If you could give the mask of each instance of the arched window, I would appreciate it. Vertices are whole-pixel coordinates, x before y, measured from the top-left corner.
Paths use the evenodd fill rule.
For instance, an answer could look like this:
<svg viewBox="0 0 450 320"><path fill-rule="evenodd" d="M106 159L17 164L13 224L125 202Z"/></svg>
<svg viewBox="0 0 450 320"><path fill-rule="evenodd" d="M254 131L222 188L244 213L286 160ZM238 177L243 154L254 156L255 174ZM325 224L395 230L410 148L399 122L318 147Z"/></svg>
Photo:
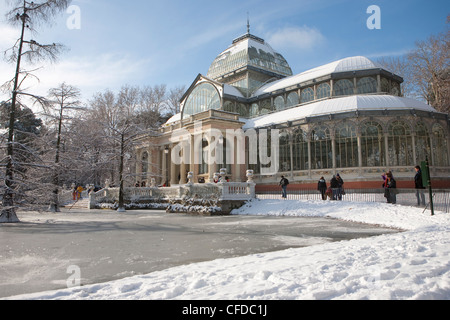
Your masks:
<svg viewBox="0 0 450 320"><path fill-rule="evenodd" d="M230 101L226 101L224 104L224 111L231 112L235 112L235 103Z"/></svg>
<svg viewBox="0 0 450 320"><path fill-rule="evenodd" d="M283 97L281 96L277 96L279 97L276 97L274 101L275 109L278 111L284 110L285 108L285 102Z"/></svg>
<svg viewBox="0 0 450 320"><path fill-rule="evenodd" d="M253 103L251 106L250 115L252 117L256 117L260 115L259 109L259 105L257 103Z"/></svg>
<svg viewBox="0 0 450 320"><path fill-rule="evenodd" d="M361 129L361 139L362 161L363 167L378 167L385 166L386 162L385 151L385 143L382 126L377 122L372 121L364 124Z"/></svg>
<svg viewBox="0 0 450 320"><path fill-rule="evenodd" d="M403 121L394 121L389 127L388 134L388 150L389 166L410 166L414 165L413 159L412 144L412 139L411 130L409 126Z"/></svg>
<svg viewBox="0 0 450 320"><path fill-rule="evenodd" d="M332 168L332 143L331 138L330 131L327 127L323 126L319 126L312 131L311 136L311 169L323 169Z"/></svg>
<svg viewBox="0 0 450 320"><path fill-rule="evenodd" d="M335 132L336 156L336 165L338 168L357 167L358 165L358 145L357 141L356 128L354 125L345 123L347 124L340 125Z"/></svg>
<svg viewBox="0 0 450 320"><path fill-rule="evenodd" d="M448 166L448 152L447 137L445 131L441 125L436 123L432 128L433 138L433 148L434 158L433 156L434 161L433 166Z"/></svg>
<svg viewBox="0 0 450 320"><path fill-rule="evenodd" d="M426 160L426 156L429 154L430 150L430 138L429 133L424 123L420 122L416 124L415 129L415 143L416 159L416 163L419 163Z"/></svg>
<svg viewBox="0 0 450 320"><path fill-rule="evenodd" d="M262 115L267 114L271 112L271 101L270 99L266 99L261 102L260 114Z"/></svg>
<svg viewBox="0 0 450 320"><path fill-rule="evenodd" d="M325 98L330 97L331 93L331 88L329 84L327 83L321 83L317 88L317 99L321 99Z"/></svg>
<svg viewBox="0 0 450 320"><path fill-rule="evenodd" d="M293 107L299 104L300 101L299 98L298 94L296 92L292 92L288 95L286 105L287 108Z"/></svg>
<svg viewBox="0 0 450 320"><path fill-rule="evenodd" d="M280 133L279 144L279 166L280 164L279 170L283 172L286 172L291 170L291 166L290 147L290 143L289 141L290 137L288 133L286 132L282 132Z"/></svg>
<svg viewBox="0 0 450 320"><path fill-rule="evenodd" d="M293 170L305 170L309 169L308 164L308 146L306 133L302 129L298 129L294 132L293 139Z"/></svg>
<svg viewBox="0 0 450 320"><path fill-rule="evenodd" d="M339 80L334 83L334 95L337 96L342 96L353 95L354 93L354 86L353 82L347 79L342 79L344 80Z"/></svg>
<svg viewBox="0 0 450 320"><path fill-rule="evenodd" d="M249 117L249 114L247 106L244 104L237 104L237 108L236 112L242 117L247 118Z"/></svg>
<svg viewBox="0 0 450 320"><path fill-rule="evenodd" d="M384 78L382 78L381 81L381 92L384 93L390 93L391 91L390 83L388 79Z"/></svg>
<svg viewBox="0 0 450 320"><path fill-rule="evenodd" d="M186 103L183 110L183 117L186 118L192 115L209 110L214 109L218 110L221 106L220 96L219 96L218 92L214 86L208 83L202 83L195 88L187 99Z"/></svg>
<svg viewBox="0 0 450 320"><path fill-rule="evenodd" d="M306 103L314 100L314 92L312 88L307 88L303 90L302 89L301 96L301 103Z"/></svg>
<svg viewBox="0 0 450 320"><path fill-rule="evenodd" d="M392 84L391 93L390 91L391 95L397 96L400 96L401 94L400 84L399 84L395 82L395 83Z"/></svg>
<svg viewBox="0 0 450 320"><path fill-rule="evenodd" d="M366 77L361 79L357 82L358 94L364 94L373 93L377 93L377 82L374 78L368 77Z"/></svg>

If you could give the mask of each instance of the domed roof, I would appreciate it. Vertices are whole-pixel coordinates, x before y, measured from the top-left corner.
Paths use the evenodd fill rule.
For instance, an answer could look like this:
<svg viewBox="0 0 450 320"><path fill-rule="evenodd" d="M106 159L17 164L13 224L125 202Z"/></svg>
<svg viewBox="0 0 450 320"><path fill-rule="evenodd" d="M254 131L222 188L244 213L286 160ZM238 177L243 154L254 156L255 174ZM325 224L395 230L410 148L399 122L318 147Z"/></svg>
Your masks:
<svg viewBox="0 0 450 320"><path fill-rule="evenodd" d="M351 96L324 100L281 111L274 113L268 114L255 118L247 120L243 129L258 128L284 123L290 121L326 115L360 111L404 110L416 110L434 113L437 112L434 108L418 100L387 95L357 95Z"/></svg>
<svg viewBox="0 0 450 320"><path fill-rule="evenodd" d="M256 96L275 91L281 89L304 82L308 81L328 75L343 72L364 70L379 69L385 69L385 68L365 57L361 56L356 56L354 57L350 57L333 62L314 68L293 76L270 83L260 88L253 96Z"/></svg>
<svg viewBox="0 0 450 320"><path fill-rule="evenodd" d="M290 76L293 74L289 65L283 56L275 51L267 42L260 38L248 33L234 40L232 45L220 54L219 54L210 67L207 76L212 79L216 80L243 67L251 66L264 71L274 73L283 77Z"/></svg>

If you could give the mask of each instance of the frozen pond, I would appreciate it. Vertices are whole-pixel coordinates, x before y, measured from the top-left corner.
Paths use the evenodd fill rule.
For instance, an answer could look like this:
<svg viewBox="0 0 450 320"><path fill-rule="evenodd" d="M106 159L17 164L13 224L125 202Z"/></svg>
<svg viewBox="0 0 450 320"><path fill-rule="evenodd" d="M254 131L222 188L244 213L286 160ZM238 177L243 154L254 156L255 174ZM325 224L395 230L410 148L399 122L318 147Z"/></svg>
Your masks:
<svg viewBox="0 0 450 320"><path fill-rule="evenodd" d="M67 279L72 275L68 273L68 268L74 265L78 267L81 273L81 284L85 285L109 281L192 263L307 246L397 232L396 230L324 218L252 216L239 216L207 217L167 214L163 211L129 211L125 214L119 214L112 211L94 211L65 211L58 215L31 213L19 213L22 224L0 225L0 298L29 293L65 288Z"/></svg>

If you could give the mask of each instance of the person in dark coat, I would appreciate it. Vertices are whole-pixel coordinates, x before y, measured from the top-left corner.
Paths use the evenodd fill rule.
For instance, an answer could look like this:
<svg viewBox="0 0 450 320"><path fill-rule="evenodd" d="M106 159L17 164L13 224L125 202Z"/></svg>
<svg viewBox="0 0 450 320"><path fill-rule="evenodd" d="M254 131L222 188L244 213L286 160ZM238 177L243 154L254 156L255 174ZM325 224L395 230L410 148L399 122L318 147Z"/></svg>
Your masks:
<svg viewBox="0 0 450 320"><path fill-rule="evenodd" d="M336 178L338 185L337 195L337 199L336 200L342 201L343 192L343 188L344 182L339 173L337 175L336 173Z"/></svg>
<svg viewBox="0 0 450 320"><path fill-rule="evenodd" d="M387 172L389 173L386 173L386 179L384 184L385 192L385 196L387 199L387 203L397 204L396 203L396 196L398 192L397 190L396 181L393 176L391 172Z"/></svg>
<svg viewBox="0 0 450 320"><path fill-rule="evenodd" d="M321 177L318 183L318 192L319 190L322 196L322 200L326 200L327 198L326 192L328 187L327 186L326 179L325 181L324 177Z"/></svg>
<svg viewBox="0 0 450 320"><path fill-rule="evenodd" d="M415 183L415 187L416 191L417 202L418 206L423 205L425 206L425 196L424 189L425 189L423 185L422 174L420 166L416 166L415 168L416 174L414 179Z"/></svg>
<svg viewBox="0 0 450 320"><path fill-rule="evenodd" d="M280 181L280 185L282 188L282 198L287 199L287 187L289 184L289 180L283 176L282 176Z"/></svg>
<svg viewBox="0 0 450 320"><path fill-rule="evenodd" d="M330 187L332 190L332 200L337 200L338 196L338 192L339 184L335 174L333 177L330 181Z"/></svg>

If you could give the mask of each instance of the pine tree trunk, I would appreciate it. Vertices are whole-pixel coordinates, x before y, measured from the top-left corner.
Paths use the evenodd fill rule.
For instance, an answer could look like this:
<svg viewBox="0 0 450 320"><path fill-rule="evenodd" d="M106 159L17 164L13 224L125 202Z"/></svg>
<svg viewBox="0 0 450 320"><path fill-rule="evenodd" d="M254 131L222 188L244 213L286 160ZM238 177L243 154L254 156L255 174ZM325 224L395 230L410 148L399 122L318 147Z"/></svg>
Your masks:
<svg viewBox="0 0 450 320"><path fill-rule="evenodd" d="M22 20L22 27L18 53L12 98L10 115L8 140L7 149L7 160L5 176L5 191L3 197L3 208L0 214L0 223L15 223L20 222L17 216L14 200L14 167L13 163L14 147L13 145L14 141L14 134L15 118L17 95L20 71L20 67L23 47L23 42L26 23L26 12L24 12L21 18Z"/></svg>

